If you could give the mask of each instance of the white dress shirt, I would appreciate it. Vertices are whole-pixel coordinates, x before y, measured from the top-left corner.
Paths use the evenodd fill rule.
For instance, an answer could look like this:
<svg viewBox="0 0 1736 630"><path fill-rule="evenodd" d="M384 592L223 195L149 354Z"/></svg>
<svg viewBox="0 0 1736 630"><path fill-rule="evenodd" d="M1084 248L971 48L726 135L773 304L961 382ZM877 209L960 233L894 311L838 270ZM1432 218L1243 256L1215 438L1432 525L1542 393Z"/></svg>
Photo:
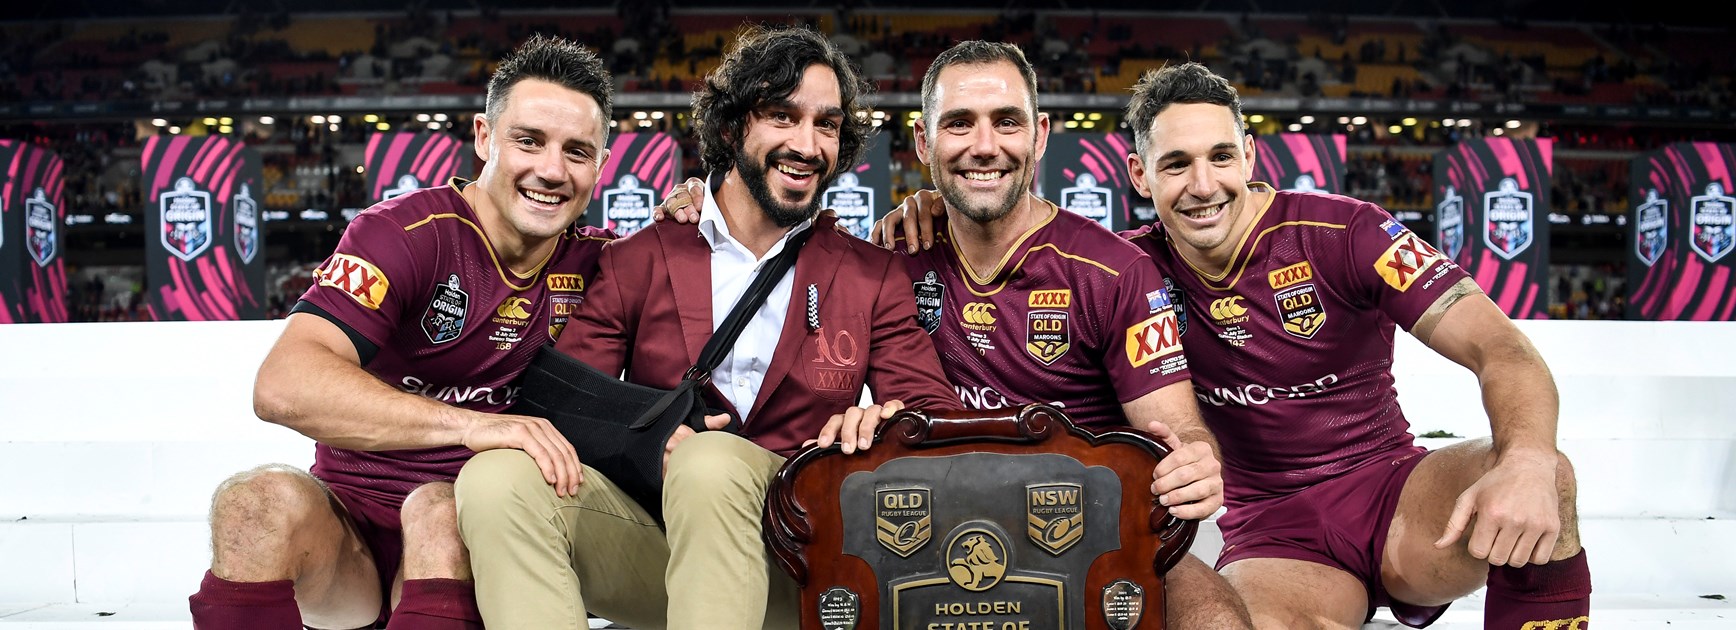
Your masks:
<svg viewBox="0 0 1736 630"><path fill-rule="evenodd" d="M774 287L758 310L754 312L730 351L712 374L712 381L742 416L743 423L748 419L783 329L792 292L794 272L793 266ZM714 332L721 325L761 268L784 249L790 237L812 226L812 218L798 224L759 258L734 238L715 199L715 190L708 181L708 192L702 204L698 228L710 247L713 324Z"/></svg>

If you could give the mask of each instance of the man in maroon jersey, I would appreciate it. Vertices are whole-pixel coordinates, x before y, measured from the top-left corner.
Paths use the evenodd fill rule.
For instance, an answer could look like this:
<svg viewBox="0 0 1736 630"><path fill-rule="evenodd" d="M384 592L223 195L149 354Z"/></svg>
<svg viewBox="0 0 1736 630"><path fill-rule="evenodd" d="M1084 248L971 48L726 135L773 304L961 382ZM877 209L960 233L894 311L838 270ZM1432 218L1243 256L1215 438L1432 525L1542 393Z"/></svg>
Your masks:
<svg viewBox="0 0 1736 630"><path fill-rule="evenodd" d="M1050 120L1037 110L1034 69L1016 46L969 40L942 52L927 69L922 90L924 116L915 123L916 148L944 198L944 217L934 229L936 246L903 258L913 284L920 324L931 334L947 376L965 407L991 409L1040 402L1058 403L1076 423L1089 428L1140 427L1161 434L1175 451L1153 470L1152 492L1176 517L1206 519L1222 505L1222 481L1213 438L1200 418L1168 293L1146 255L1109 230L1028 192L1046 144ZM1248 626L1246 614L1224 580L1190 553L1166 576L1167 627L1221 629ZM685 188L665 201L666 210L704 198L703 189Z"/></svg>
<svg viewBox="0 0 1736 630"><path fill-rule="evenodd" d="M1177 301L1191 310L1185 340L1198 400L1207 406L1206 419L1224 447L1227 513L1218 521L1227 542L1218 564L1263 627L1359 626L1381 605L1407 624L1420 627L1436 620L1450 602L1487 584L1486 628L1582 627L1588 622L1590 577L1577 534L1573 468L1556 449L1557 395L1548 368L1528 340L1459 267L1375 204L1337 195L1288 192L1248 181L1256 158L1234 87L1196 62L1149 72L1136 87L1127 112L1138 152L1128 157L1132 179L1155 203L1161 224L1127 234L1176 284ZM1415 445L1392 386L1393 335L1397 325L1478 376L1494 436L1429 452Z"/></svg>
<svg viewBox="0 0 1736 630"><path fill-rule="evenodd" d="M514 383L539 347L556 337L585 293L603 245L612 235L592 228L576 228L605 159L611 100L611 78L593 53L568 41L537 36L504 60L488 85L486 112L475 119L475 151L486 164L475 183L461 180L387 200L358 215L293 313L259 371L254 407L261 418L293 429L318 441L312 474L285 465L268 465L238 474L218 487L212 506L213 562L190 606L199 629L363 628L389 616L389 628L480 628L466 553L456 527L452 480L474 452L510 448L529 454L545 482L570 495L579 483L579 465L570 444L544 419L501 414L517 397Z"/></svg>
<svg viewBox="0 0 1736 630"><path fill-rule="evenodd" d="M1161 225L1122 234L1149 254L1170 285L1198 401L1224 455L1227 513L1218 521L1227 541L1218 564L1262 628L1358 627L1382 605L1403 622L1420 628L1438 618L1449 603L1487 582L1487 628L1565 627L1589 622L1590 573L1578 542L1571 463L1555 449L1556 393L1548 369L1529 342L1463 271L1377 206L1341 196L1275 191L1267 184L1249 183L1254 158L1234 87L1199 64L1188 63L1146 75L1127 110L1139 152L1128 157L1132 178L1158 207ZM1495 436L1428 453L1416 446L1396 402L1391 367L1395 323L1478 375ZM875 235L888 242L896 228L912 234L907 251L932 246L941 236L926 217L942 216L933 192L923 191L881 222Z"/></svg>
<svg viewBox="0 0 1736 630"><path fill-rule="evenodd" d="M934 410L955 407L932 345L917 323L902 264L891 253L850 236L830 217L815 217L826 182L860 162L870 128L861 96L866 90L845 56L820 34L804 28L747 31L736 43L695 96L693 117L714 191L694 225L658 224L605 247L596 284L555 348L605 373L657 388L675 387L761 268L787 246L802 246L798 260L757 308L704 389L708 404L742 418L740 432L681 430L668 442L662 499L663 527L600 472L587 467L577 493L566 497L548 486L527 454L506 450L481 453L466 465L456 484L459 522L474 562L479 603L490 626L510 628L582 628L587 610L637 628L727 629L794 628L799 610L797 584L770 564L761 529L766 491L785 459L810 439L849 453L870 447L875 425L905 403ZM866 385L885 406L854 407ZM725 415L707 419L720 429Z"/></svg>

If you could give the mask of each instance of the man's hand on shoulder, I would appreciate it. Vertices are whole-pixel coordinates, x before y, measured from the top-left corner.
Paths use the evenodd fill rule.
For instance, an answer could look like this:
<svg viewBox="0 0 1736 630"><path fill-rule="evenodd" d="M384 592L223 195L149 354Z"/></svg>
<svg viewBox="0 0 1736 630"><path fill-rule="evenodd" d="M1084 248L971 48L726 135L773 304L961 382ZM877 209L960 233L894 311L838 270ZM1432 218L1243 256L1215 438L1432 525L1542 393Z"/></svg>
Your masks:
<svg viewBox="0 0 1736 630"><path fill-rule="evenodd" d="M557 429L545 419L518 415L471 412L472 419L462 436L462 445L476 452L504 448L512 448L522 450L532 457L548 483L555 487L558 496L573 496L583 481L581 465L573 447Z"/></svg>
<svg viewBox="0 0 1736 630"><path fill-rule="evenodd" d="M1151 491L1174 517L1192 520L1205 519L1217 511L1224 503L1222 469L1211 444L1203 441L1185 442L1164 422L1152 420L1146 429L1171 449L1171 454L1160 461L1154 469Z"/></svg>
<svg viewBox="0 0 1736 630"><path fill-rule="evenodd" d="M653 212L653 221L660 221L670 218L681 224L698 223L705 193L705 182L697 178L688 178L685 182L679 183L665 195L663 202L656 206Z"/></svg>
<svg viewBox="0 0 1736 630"><path fill-rule="evenodd" d="M1562 528L1557 472L1558 460L1554 453L1544 452L1534 453L1507 453L1458 497L1442 537L1435 542L1435 548L1444 548L1457 542L1470 526L1467 550L1472 556L1497 566L1523 567L1527 564L1544 564L1550 560Z"/></svg>
<svg viewBox="0 0 1736 630"><path fill-rule="evenodd" d="M870 232L870 242L888 249L893 249L898 237L906 236L906 252L913 254L919 250L927 250L933 245L935 218L946 216L944 200L936 190L926 189L918 191L905 199L899 206L877 221Z"/></svg>

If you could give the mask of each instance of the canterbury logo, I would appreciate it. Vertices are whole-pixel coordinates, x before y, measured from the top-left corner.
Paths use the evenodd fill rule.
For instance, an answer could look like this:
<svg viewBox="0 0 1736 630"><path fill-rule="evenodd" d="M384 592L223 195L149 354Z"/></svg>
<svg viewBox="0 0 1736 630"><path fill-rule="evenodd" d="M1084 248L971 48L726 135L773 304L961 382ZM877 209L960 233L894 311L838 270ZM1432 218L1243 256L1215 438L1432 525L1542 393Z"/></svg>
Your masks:
<svg viewBox="0 0 1736 630"><path fill-rule="evenodd" d="M496 313L499 317L513 319L525 319L531 316L524 307L531 301L527 298L521 297L511 297L502 303L497 309Z"/></svg>
<svg viewBox="0 0 1736 630"><path fill-rule="evenodd" d="M1245 315L1247 311L1246 307L1241 305L1242 296L1233 296L1213 301L1209 308L1210 313L1214 320L1222 321L1236 318Z"/></svg>
<svg viewBox="0 0 1736 630"><path fill-rule="evenodd" d="M975 328L984 327L992 327L996 322L996 318L993 313L995 306L989 303L979 302L974 302L966 305L961 309L961 318L967 327Z"/></svg>
<svg viewBox="0 0 1736 630"><path fill-rule="evenodd" d="M1580 616L1572 618L1527 622L1521 626L1521 630L1581 630L1589 625L1589 616Z"/></svg>

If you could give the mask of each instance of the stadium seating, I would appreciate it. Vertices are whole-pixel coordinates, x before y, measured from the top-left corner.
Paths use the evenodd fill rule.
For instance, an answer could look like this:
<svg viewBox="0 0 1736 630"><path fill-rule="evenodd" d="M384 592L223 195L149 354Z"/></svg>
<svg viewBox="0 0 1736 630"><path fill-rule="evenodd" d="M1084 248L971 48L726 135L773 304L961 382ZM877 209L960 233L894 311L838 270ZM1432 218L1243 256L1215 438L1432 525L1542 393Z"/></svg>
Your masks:
<svg viewBox="0 0 1736 630"><path fill-rule="evenodd" d="M229 474L273 460L305 467L311 460L311 442L297 433L253 419L249 394L257 366L284 322L277 321L0 325L1 362L0 467L0 628L189 628L185 602L209 561L206 515L211 489ZM1729 628L1736 608L1702 595L1727 595L1736 578L1736 565L1728 561L1728 541L1736 537L1736 392L1736 329L1720 323L1522 321L1551 365L1562 397L1561 449L1574 459L1579 477L1582 530L1594 572L1594 604L1603 628ZM1402 334L1396 360L1399 396L1416 431L1471 437L1488 434L1473 376ZM1480 627L1479 594L1457 605L1437 628ZM1215 527L1208 523L1194 552L1210 560L1222 545ZM1462 438L1424 439L1437 448ZM1390 617L1381 616L1369 627L1390 627Z"/></svg>

